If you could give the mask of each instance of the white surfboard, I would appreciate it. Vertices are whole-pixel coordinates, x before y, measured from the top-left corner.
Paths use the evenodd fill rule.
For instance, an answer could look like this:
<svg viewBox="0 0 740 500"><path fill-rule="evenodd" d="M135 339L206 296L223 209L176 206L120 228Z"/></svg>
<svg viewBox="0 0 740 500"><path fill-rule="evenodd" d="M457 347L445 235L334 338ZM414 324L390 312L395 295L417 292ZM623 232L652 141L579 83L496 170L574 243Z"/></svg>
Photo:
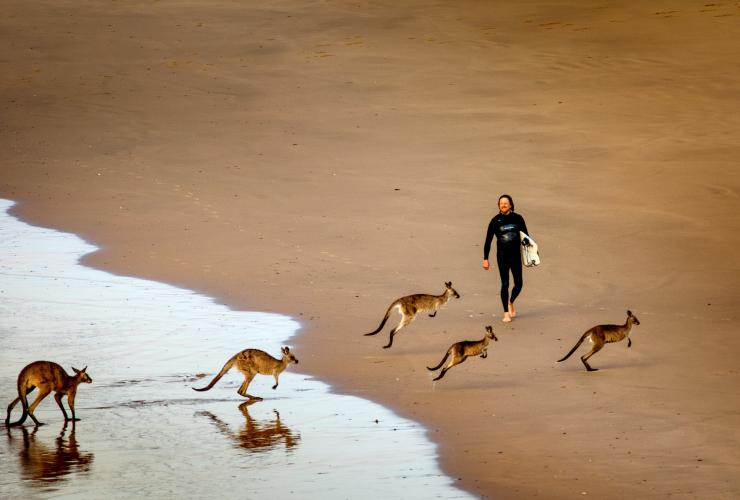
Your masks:
<svg viewBox="0 0 740 500"><path fill-rule="evenodd" d="M538 246L536 242L528 235L520 230L520 237L523 241L526 237L529 241L529 245L522 245L521 252L522 263L526 267L532 267L540 265L540 258L538 252Z"/></svg>

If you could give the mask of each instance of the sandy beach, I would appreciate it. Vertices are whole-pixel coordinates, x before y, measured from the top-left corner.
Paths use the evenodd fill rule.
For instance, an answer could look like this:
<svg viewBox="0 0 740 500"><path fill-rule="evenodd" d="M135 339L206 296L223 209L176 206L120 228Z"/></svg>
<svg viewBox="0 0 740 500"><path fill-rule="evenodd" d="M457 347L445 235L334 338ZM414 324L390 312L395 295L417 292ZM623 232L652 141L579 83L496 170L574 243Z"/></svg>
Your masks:
<svg viewBox="0 0 740 500"><path fill-rule="evenodd" d="M740 308L740 85L740 2L667 1L621 6L575 2L200 2L10 2L0 22L0 197L19 202L12 213L30 223L78 234L102 250L85 257L84 264L114 273L165 282L213 296L235 310L274 312L291 316L302 325L292 349L301 356L301 371L330 384L335 391L373 400L426 427L439 449L443 470L475 496L490 498L737 498L740 494L740 338L737 334ZM542 266L527 270L514 323L501 323L498 272L481 269L484 232L501 193L510 193L540 247ZM461 293L434 318L420 317L385 350L388 328L375 338L362 336L376 327L392 299L412 293L441 293L447 280ZM640 318L631 341L608 346L591 360L601 371L587 374L577 357L556 363L591 325L623 322L628 308ZM499 338L486 359L470 359L435 385L425 367L437 362L452 341L481 338L490 323Z"/></svg>

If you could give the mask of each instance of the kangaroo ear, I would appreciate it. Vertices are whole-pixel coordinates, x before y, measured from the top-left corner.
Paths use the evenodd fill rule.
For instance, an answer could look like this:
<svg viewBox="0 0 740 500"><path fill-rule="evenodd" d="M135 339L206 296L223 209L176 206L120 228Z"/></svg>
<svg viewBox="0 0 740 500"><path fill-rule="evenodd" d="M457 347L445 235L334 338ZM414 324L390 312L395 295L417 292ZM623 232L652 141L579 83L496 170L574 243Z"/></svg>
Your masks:
<svg viewBox="0 0 740 500"><path fill-rule="evenodd" d="M86 366L80 371L82 372L86 372L87 366Z"/></svg>
<svg viewBox="0 0 740 500"><path fill-rule="evenodd" d="M289 352L289 348L286 346L281 349L281 350L283 353L288 354Z"/></svg>
<svg viewBox="0 0 740 500"><path fill-rule="evenodd" d="M445 284L447 288L451 288L452 286L452 282L446 282Z"/></svg>
<svg viewBox="0 0 740 500"><path fill-rule="evenodd" d="M627 310L627 314L628 316L632 316L633 315L631 311L629 310Z"/></svg>
<svg viewBox="0 0 740 500"><path fill-rule="evenodd" d="M79 374L80 372L80 370L79 370L74 367L72 367L72 369L74 372Z"/></svg>
<svg viewBox="0 0 740 500"><path fill-rule="evenodd" d="M485 327L486 331L492 333L493 331L492 327L493 326L489 325Z"/></svg>

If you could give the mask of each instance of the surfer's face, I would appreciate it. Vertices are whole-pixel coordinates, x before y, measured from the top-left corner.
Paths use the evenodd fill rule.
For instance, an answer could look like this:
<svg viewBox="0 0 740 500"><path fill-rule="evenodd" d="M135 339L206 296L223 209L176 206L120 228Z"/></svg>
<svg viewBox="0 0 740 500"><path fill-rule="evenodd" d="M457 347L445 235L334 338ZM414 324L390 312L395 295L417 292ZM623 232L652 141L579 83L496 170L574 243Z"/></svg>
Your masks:
<svg viewBox="0 0 740 500"><path fill-rule="evenodd" d="M506 198L501 198L499 201L499 208L501 213L506 214L511 210L511 207L508 199Z"/></svg>

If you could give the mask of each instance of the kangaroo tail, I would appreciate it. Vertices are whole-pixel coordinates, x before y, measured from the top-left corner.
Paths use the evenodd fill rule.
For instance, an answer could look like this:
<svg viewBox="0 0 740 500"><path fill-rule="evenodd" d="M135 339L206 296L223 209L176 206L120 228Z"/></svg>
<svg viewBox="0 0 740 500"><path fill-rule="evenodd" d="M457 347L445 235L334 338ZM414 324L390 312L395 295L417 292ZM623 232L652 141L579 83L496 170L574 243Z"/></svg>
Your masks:
<svg viewBox="0 0 740 500"><path fill-rule="evenodd" d="M590 334L590 331L586 332L582 336L572 349L562 358L557 361L560 362L564 361L570 357L578 348Z"/></svg>
<svg viewBox="0 0 740 500"><path fill-rule="evenodd" d="M388 309L385 314L385 315L377 329L369 333L363 334L366 336L370 336L375 335L381 331L385 325L389 318L392 310L396 305L395 301Z"/></svg>
<svg viewBox="0 0 740 500"><path fill-rule="evenodd" d="M433 371L438 369L445 363L449 356L449 350L442 359L437 366L433 367L427 367L428 370Z"/></svg>
<svg viewBox="0 0 740 500"><path fill-rule="evenodd" d="M17 422L11 423L7 426L18 426L23 424L26 420L29 414L27 400L24 398L21 399L22 407L22 414L20 418Z"/></svg>
<svg viewBox="0 0 740 500"><path fill-rule="evenodd" d="M28 405L26 392L25 388L22 388L20 380L18 383L18 391L19 395L17 399L15 400L9 405L6 420L6 426L9 427L22 425L25 421L29 415L28 410ZM22 414L19 420L15 422L10 422L11 411L18 401L20 401L22 406Z"/></svg>
<svg viewBox="0 0 740 500"><path fill-rule="evenodd" d="M27 418L28 416L28 412L24 407L23 412L23 413L19 420L15 422L10 422L9 424L6 420L6 427L10 427L19 426L23 424Z"/></svg>
<svg viewBox="0 0 740 500"><path fill-rule="evenodd" d="M206 391L211 389L218 381L223 376L231 369L235 362L236 355L227 361L221 370L211 381L206 387L201 388L197 388L193 387L193 390L198 391Z"/></svg>

